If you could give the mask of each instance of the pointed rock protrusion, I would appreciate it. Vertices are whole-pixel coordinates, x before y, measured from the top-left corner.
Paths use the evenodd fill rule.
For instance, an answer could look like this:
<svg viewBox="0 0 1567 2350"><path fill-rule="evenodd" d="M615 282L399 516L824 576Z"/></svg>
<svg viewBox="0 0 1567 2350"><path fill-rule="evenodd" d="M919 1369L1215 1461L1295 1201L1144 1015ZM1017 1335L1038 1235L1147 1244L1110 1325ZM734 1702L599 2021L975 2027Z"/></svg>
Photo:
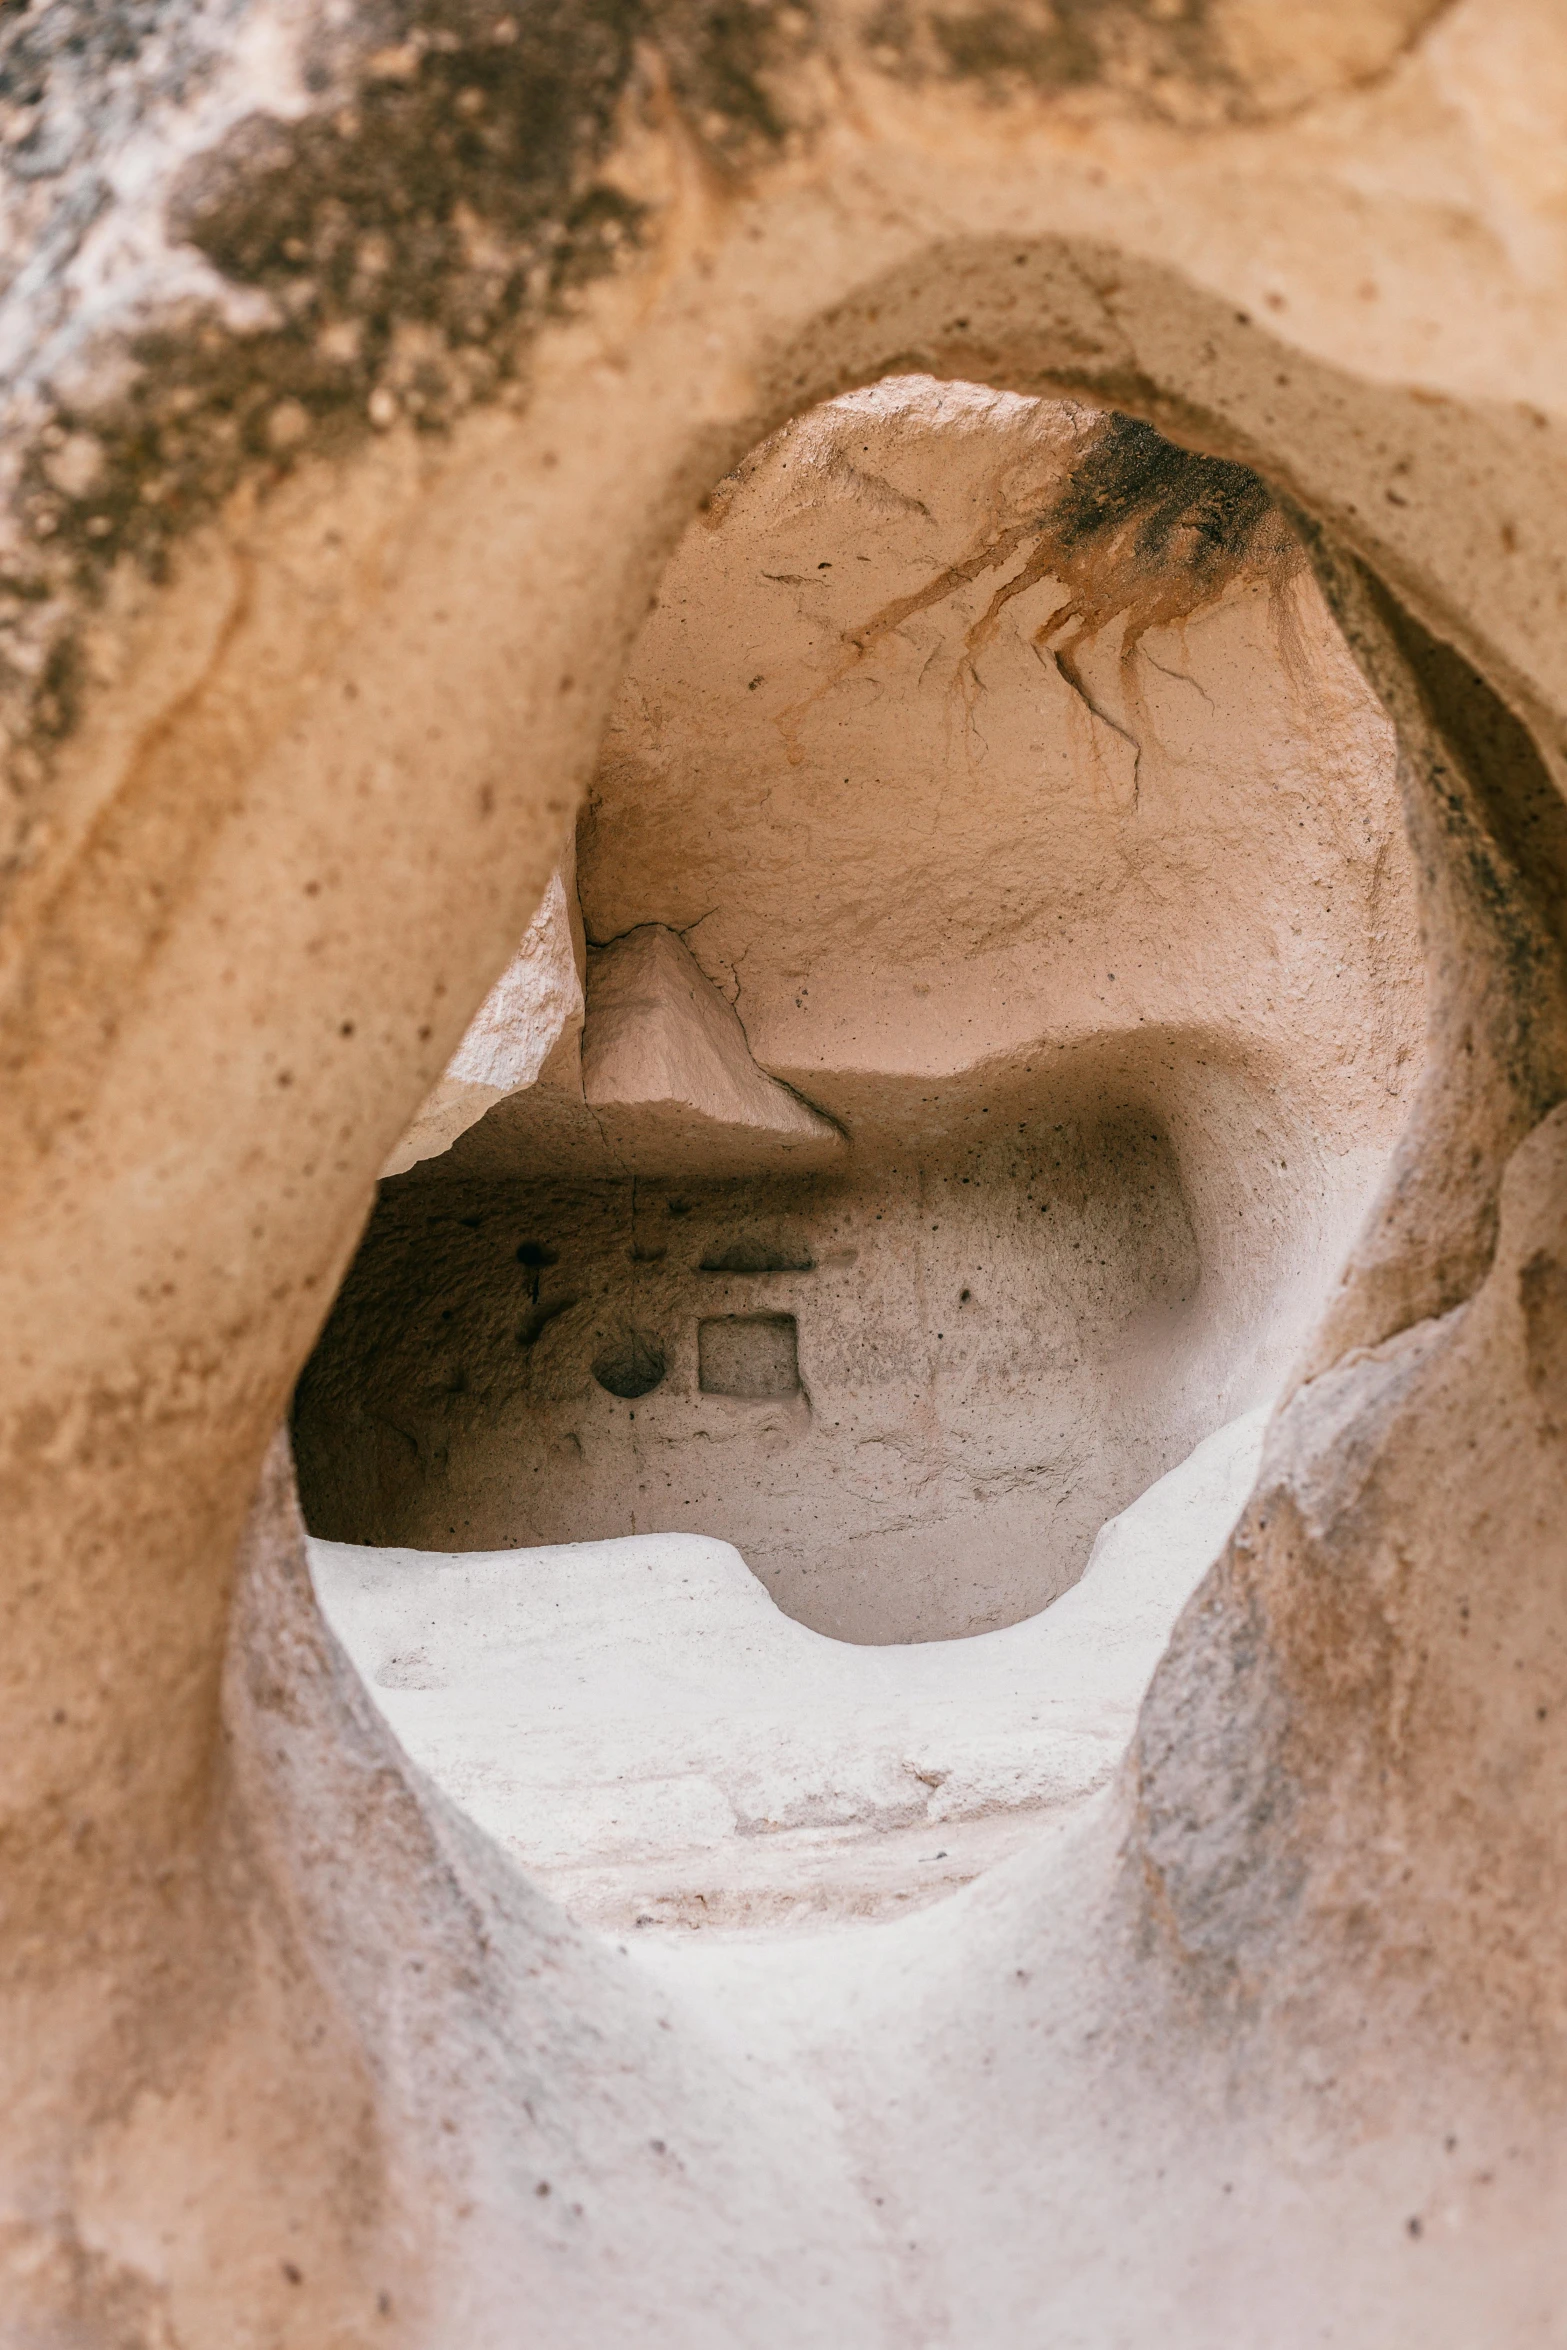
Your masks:
<svg viewBox="0 0 1567 2350"><path fill-rule="evenodd" d="M580 1044L584 1012L583 968L584 944L576 891L574 850L569 846L512 960L476 1014L446 1070L382 1169L383 1179L442 1154L499 1101L538 1084L562 1088L580 1099L582 1086Z"/></svg>
<svg viewBox="0 0 1567 2350"><path fill-rule="evenodd" d="M582 1061L585 1095L610 1149L630 1171L651 1175L722 1176L781 1167L818 1167L829 1163L846 1148L838 1128L755 1064L738 1013L709 980L677 934L661 924L644 924L590 955Z"/></svg>

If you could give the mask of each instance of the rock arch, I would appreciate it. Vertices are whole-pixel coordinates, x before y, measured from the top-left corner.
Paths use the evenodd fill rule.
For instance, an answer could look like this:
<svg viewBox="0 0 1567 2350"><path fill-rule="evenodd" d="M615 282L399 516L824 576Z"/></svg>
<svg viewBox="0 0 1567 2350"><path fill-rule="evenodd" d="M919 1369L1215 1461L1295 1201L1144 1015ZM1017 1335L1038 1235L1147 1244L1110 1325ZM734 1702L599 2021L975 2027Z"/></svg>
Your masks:
<svg viewBox="0 0 1567 2350"><path fill-rule="evenodd" d="M658 8L637 47L619 14L355 12L321 31L258 4L227 24L175 8L108 30L60 6L13 36L13 221L37 258L6 294L14 843L6 931L7 2044L6 2221L21 2333L224 2339L238 2305L281 2341L391 2324L409 2339L506 2339L524 2301L560 2343L625 2333L653 2300L681 2340L805 2332L1006 2340L1044 2289L1027 2253L934 2274L901 2246L984 2208L987 2144L1011 2148L1009 2241L1065 2243L1112 2194L1155 2213L1132 2278L1090 2249L1051 2273L1062 2327L1254 2324L1252 2294L1456 2341L1481 2305L1496 2339L1533 2322L1554 2207L1561 1656L1555 1602L1562 1060L1560 246L1541 171L1506 127L1557 36L1520 7L1511 50L1475 9L1328 10L1286 35L1249 10L934 13ZM1086 396L1258 471L1301 513L1324 586L1401 731L1434 994L1432 1076L1229 1563L1193 1605L1149 1702L1133 1779L1077 1846L992 1903L983 1961L936 1939L886 1999L894 2033L956 2019L912 2094L968 2166L945 2200L908 2146L878 2158L878 2205L815 2088L772 2080L766 2144L719 2028L625 1971L502 1871L399 1766L312 1616L275 1456L234 1598L235 1549L273 1428L358 1233L374 1179L542 893L645 597L691 506L766 429L892 366ZM1063 2079L1094 2121L1070 2159L1048 2109ZM1273 2148L1282 2127L1310 2140L1306 2215ZM1211 2112L1203 2161L1161 2192L1195 2108ZM1279 2243L1263 2279L1239 2262L1241 2210ZM1420 138L1454 201L1431 207Z"/></svg>

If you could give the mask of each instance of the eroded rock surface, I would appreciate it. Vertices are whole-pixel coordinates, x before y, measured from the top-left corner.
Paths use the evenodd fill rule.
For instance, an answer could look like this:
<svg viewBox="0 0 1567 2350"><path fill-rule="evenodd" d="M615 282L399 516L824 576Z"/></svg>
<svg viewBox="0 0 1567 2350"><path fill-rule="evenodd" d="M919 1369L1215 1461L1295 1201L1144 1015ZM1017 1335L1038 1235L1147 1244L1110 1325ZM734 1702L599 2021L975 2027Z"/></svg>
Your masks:
<svg viewBox="0 0 1567 2350"><path fill-rule="evenodd" d="M290 0L12 8L1 27L0 2325L25 2346L1559 2342L1566 1872L1560 1106L1567 1095L1567 52L1560 12L1538 0L1323 0L1312 8ZM1371 874L1332 754L1270 768L1255 832L1235 816L1240 776L1150 746L1121 697L1108 605L1152 617L1132 669L1176 748L1222 679L1193 656L1222 637L1240 662L1231 702L1265 734L1272 594L1237 574L1192 601L1280 503L1399 738L1431 1014L1425 1068L1398 1151L1302 1367L1254 1508L1181 1621L1126 1773L1058 1830L906 1922L737 1951L625 1952L573 1926L444 1804L389 1738L314 1612L284 1462L262 1466L404 1135L542 899L586 794L582 899L597 940L662 922L691 940L760 1065L847 1129L868 1188L954 1095L953 1232L910 1291L943 1307L986 1233L964 1120L997 1098L968 1088L1001 997L1030 1046L1115 1047L1077 1065L1067 1186L1087 1228L1126 1233L1089 1137L1152 1106L1201 1277L1159 1407L1110 1449L1130 1491L1200 1417L1276 1380L1387 1138L1329 1041L1362 1038L1373 929L1313 876ZM699 729L617 705L637 632L688 524L722 545L785 427L851 387L912 374L1131 418L1071 532L1077 553L1048 609L1046 573L1001 577L990 515L941 519L878 451L887 555L874 600L840 591L810 513L769 585L799 695L751 655L721 676L742 605L660 655L762 714L712 806L736 808L759 875L836 820L817 973L727 880L713 940L680 885L744 863L689 820L715 791ZM1005 907L973 968L921 933L949 857L965 906L1024 848L1008 663L1094 748L1097 794L1061 785L1061 890ZM428 1296L429 1219L412 1198L442 1183L512 1186L511 1128L562 1115L537 1180L565 1183L578 1218L580 1103L545 1085L388 1183L384 1294ZM933 790L940 763L901 759L915 891L900 914L871 891L842 780L878 772L866 703L935 696L963 787ZM624 1253L573 1337L571 1391L696 1363L700 1266L671 1268L679 1345L640 1327ZM404 1314L424 1386L396 1356L381 1421L419 1491L463 1453L467 1355ZM987 1419L942 1404L925 1323L883 1398L897 1457L971 1476ZM1121 1019L1124 944L1189 908L1166 1010L1147 991ZM499 1224L519 1331L552 1300L545 1231ZM628 1416L604 1427L604 1505L625 1512L640 1471ZM451 1268L452 1319L501 1298L494 1261ZM465 1479L487 1507L516 1500L502 1443ZM923 685L913 667L950 575L959 611ZM1331 636L1319 706L1365 709ZM974 700L936 694L970 625ZM483 1411L518 1429L497 1339ZM888 1067L923 984L920 1068ZM761 1445L702 1504L763 1488Z"/></svg>

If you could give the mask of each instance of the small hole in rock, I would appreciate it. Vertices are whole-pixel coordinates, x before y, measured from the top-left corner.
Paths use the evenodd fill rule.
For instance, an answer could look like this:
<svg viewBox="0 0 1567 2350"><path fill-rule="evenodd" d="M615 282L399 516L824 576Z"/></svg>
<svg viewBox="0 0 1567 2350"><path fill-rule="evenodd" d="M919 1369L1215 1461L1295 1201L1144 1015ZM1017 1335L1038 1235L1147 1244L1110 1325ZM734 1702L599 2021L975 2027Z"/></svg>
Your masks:
<svg viewBox="0 0 1567 2350"><path fill-rule="evenodd" d="M643 1333L632 1330L594 1359L592 1366L593 1377L606 1392L625 1400L637 1398L655 1389L665 1377L666 1359L662 1348Z"/></svg>

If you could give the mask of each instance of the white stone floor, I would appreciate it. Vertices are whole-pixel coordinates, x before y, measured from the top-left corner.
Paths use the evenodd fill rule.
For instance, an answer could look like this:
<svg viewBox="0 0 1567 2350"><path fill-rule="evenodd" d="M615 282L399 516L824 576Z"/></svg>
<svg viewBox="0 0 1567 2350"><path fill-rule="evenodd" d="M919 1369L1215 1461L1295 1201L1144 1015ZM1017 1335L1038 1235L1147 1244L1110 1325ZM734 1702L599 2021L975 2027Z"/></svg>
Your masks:
<svg viewBox="0 0 1567 2350"><path fill-rule="evenodd" d="M1127 1744L1143 1692L1179 1611L1222 1545L1254 1480L1267 1413L1258 1409L1215 1434L1102 1530L1080 1583L1032 1620L975 1638L900 1647L850 1646L784 1617L730 1544L670 1534L497 1553L442 1554L313 1542L313 1572L326 1615L413 1761L584 1923L617 1935L775 1938L909 1913L955 1891L1065 1817L1107 1782Z"/></svg>

